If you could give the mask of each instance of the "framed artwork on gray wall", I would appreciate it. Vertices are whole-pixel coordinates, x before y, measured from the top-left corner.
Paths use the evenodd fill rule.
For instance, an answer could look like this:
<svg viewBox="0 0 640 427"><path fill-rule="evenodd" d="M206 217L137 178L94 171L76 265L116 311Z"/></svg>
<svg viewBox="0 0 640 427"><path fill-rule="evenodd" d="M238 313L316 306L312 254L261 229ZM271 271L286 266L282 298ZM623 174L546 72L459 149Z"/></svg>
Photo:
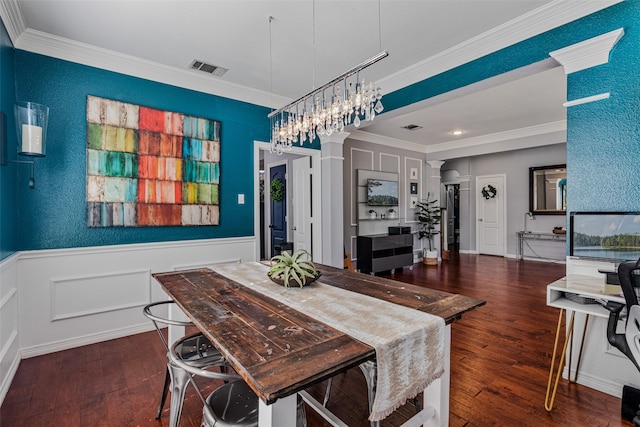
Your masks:
<svg viewBox="0 0 640 427"><path fill-rule="evenodd" d="M413 195L417 195L418 193L418 183L416 182L411 182L410 185L410 194Z"/></svg>

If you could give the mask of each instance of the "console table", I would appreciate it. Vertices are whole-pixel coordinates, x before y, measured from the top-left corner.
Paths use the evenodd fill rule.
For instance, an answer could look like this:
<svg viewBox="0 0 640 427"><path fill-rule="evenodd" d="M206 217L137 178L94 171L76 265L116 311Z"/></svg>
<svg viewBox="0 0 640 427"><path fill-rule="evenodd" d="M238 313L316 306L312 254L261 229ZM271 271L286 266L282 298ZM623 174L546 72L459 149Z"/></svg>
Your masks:
<svg viewBox="0 0 640 427"><path fill-rule="evenodd" d="M516 260L521 260L524 258L523 253L523 244L525 240L536 240L553 241L557 241L566 242L566 234L558 234L547 232L516 231L518 240L517 247Z"/></svg>
<svg viewBox="0 0 640 427"><path fill-rule="evenodd" d="M375 273L413 265L413 234L406 234L388 235L384 234L382 235L357 236L357 268L363 273Z"/></svg>

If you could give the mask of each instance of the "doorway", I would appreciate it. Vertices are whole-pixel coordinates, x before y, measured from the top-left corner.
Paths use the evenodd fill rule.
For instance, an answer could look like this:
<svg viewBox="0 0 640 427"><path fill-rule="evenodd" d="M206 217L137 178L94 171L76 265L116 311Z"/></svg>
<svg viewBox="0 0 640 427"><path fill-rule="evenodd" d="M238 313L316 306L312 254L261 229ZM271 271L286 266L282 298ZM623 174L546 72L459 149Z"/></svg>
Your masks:
<svg viewBox="0 0 640 427"><path fill-rule="evenodd" d="M476 176L476 217L477 221L476 232L477 252L481 254L504 256L506 245L506 174Z"/></svg>
<svg viewBox="0 0 640 427"><path fill-rule="evenodd" d="M289 250L287 236L288 232L287 221L287 164L283 162L269 165L269 179L268 183L269 189L269 209L268 224L270 239L270 252L271 256L279 254L284 250Z"/></svg>
<svg viewBox="0 0 640 427"><path fill-rule="evenodd" d="M445 222L446 220L447 240L447 249L453 253L458 253L460 248L460 184L447 184L445 186L446 208L447 206Z"/></svg>
<svg viewBox="0 0 640 427"><path fill-rule="evenodd" d="M311 253L314 262L322 263L322 238L321 203L320 198L322 188L320 150L296 147L281 156L273 155L269 152L270 143L254 141L254 218L255 260L269 259L273 255L272 230L277 229L275 240L291 244L285 249L289 250L304 249ZM280 171L278 177L283 178L286 206L281 209L271 205L270 194L271 169L279 165L285 165L284 172ZM277 212L284 213L284 219L277 224L272 222L271 215L272 209Z"/></svg>

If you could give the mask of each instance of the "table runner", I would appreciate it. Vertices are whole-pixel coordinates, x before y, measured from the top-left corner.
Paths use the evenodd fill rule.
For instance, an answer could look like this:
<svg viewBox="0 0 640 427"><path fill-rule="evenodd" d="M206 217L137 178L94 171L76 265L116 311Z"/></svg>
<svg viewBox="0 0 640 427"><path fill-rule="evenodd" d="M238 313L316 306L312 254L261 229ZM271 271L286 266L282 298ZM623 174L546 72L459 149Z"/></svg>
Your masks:
<svg viewBox="0 0 640 427"><path fill-rule="evenodd" d="M267 276L268 267L257 262L216 265L212 270L297 310L373 347L376 353L377 371L376 395L369 419L374 422L383 419L427 387L433 381L439 378L444 372L444 320L440 317L368 296L324 284L320 280L303 288L295 287L285 288L272 282Z"/></svg>

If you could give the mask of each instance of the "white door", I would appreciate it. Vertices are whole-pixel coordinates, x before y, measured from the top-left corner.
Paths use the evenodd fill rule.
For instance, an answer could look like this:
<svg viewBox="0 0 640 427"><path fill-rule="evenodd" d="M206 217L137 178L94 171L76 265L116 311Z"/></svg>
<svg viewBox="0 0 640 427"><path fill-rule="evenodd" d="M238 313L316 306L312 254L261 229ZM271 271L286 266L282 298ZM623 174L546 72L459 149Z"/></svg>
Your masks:
<svg viewBox="0 0 640 427"><path fill-rule="evenodd" d="M293 161L293 178L292 182L293 196L293 221L292 230L293 234L294 250L303 249L312 254L312 214L312 191L311 182L312 176L311 157L302 157Z"/></svg>
<svg viewBox="0 0 640 427"><path fill-rule="evenodd" d="M477 248L479 254L484 254L504 256L506 245L506 175L502 174L501 175L481 176L476 176L476 215L477 221L476 230Z"/></svg>

